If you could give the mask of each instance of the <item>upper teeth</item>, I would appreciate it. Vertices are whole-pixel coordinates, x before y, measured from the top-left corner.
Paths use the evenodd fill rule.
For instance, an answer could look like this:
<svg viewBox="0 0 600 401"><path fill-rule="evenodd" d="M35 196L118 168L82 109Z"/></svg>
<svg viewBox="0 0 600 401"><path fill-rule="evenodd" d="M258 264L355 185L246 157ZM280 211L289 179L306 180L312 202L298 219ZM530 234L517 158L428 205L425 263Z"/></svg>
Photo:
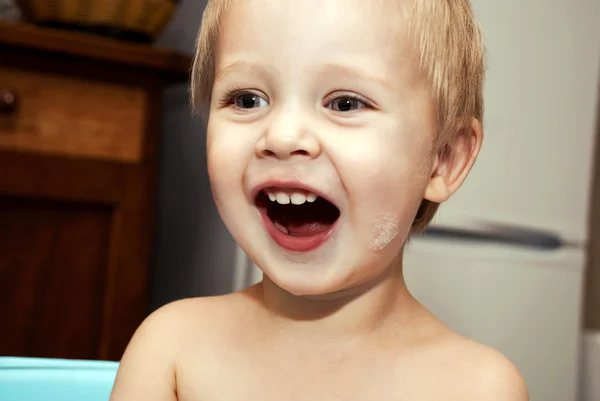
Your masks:
<svg viewBox="0 0 600 401"><path fill-rule="evenodd" d="M269 198L272 202L276 202L280 204L287 204L291 203L295 205L299 205L303 204L308 201L310 203L314 202L318 196L315 194L311 193L293 192L289 193L283 192L268 192L267 194Z"/></svg>

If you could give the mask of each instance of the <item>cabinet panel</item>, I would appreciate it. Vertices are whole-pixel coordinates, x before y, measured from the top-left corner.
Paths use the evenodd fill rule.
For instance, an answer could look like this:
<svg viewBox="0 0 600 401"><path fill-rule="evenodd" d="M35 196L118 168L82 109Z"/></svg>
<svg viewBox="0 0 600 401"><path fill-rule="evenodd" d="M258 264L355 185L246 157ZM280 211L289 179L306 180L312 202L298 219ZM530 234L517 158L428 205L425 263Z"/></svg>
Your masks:
<svg viewBox="0 0 600 401"><path fill-rule="evenodd" d="M29 200L3 197L0 201L0 355L72 358L97 358L102 325L103 305L107 259L112 215L112 208L103 205L66 203L41 200Z"/></svg>

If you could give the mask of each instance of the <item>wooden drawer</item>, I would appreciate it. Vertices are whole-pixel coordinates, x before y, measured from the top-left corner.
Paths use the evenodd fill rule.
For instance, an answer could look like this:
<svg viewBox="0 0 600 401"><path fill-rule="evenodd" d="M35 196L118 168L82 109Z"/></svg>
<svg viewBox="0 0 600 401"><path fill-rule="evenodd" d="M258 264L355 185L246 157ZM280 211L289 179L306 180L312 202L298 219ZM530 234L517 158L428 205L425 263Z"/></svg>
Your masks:
<svg viewBox="0 0 600 401"><path fill-rule="evenodd" d="M56 75L5 68L0 68L0 90L7 89L17 98L15 111L4 111L0 116L0 150L5 149L88 158L113 160L125 162L138 162L141 158L145 125L146 95L144 90Z"/></svg>

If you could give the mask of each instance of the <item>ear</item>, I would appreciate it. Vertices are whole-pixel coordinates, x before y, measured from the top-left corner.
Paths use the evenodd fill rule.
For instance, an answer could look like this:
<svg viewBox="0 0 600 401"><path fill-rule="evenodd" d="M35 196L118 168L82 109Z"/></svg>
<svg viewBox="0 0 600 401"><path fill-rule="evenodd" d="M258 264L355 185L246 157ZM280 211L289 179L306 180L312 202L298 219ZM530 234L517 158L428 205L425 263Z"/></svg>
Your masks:
<svg viewBox="0 0 600 401"><path fill-rule="evenodd" d="M424 198L432 202L441 203L447 200L463 183L470 171L479 153L483 138L482 125L476 118L472 118L469 125L465 126L461 131L455 142L440 149L435 156L429 182L424 195Z"/></svg>

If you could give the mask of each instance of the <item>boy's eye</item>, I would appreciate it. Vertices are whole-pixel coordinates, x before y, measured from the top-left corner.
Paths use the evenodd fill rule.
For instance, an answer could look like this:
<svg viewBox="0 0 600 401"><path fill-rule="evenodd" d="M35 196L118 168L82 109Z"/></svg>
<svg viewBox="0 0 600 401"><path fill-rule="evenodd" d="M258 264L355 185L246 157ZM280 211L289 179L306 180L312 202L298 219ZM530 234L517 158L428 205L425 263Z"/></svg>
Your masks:
<svg viewBox="0 0 600 401"><path fill-rule="evenodd" d="M336 111L345 112L353 111L361 109L368 106L364 102L360 100L355 97L349 96L342 96L335 99L328 104L327 107L332 109Z"/></svg>
<svg viewBox="0 0 600 401"><path fill-rule="evenodd" d="M260 96L253 93L243 93L236 96L233 100L234 105L239 108L244 109L250 109L260 107L264 107L268 106L268 102Z"/></svg>

